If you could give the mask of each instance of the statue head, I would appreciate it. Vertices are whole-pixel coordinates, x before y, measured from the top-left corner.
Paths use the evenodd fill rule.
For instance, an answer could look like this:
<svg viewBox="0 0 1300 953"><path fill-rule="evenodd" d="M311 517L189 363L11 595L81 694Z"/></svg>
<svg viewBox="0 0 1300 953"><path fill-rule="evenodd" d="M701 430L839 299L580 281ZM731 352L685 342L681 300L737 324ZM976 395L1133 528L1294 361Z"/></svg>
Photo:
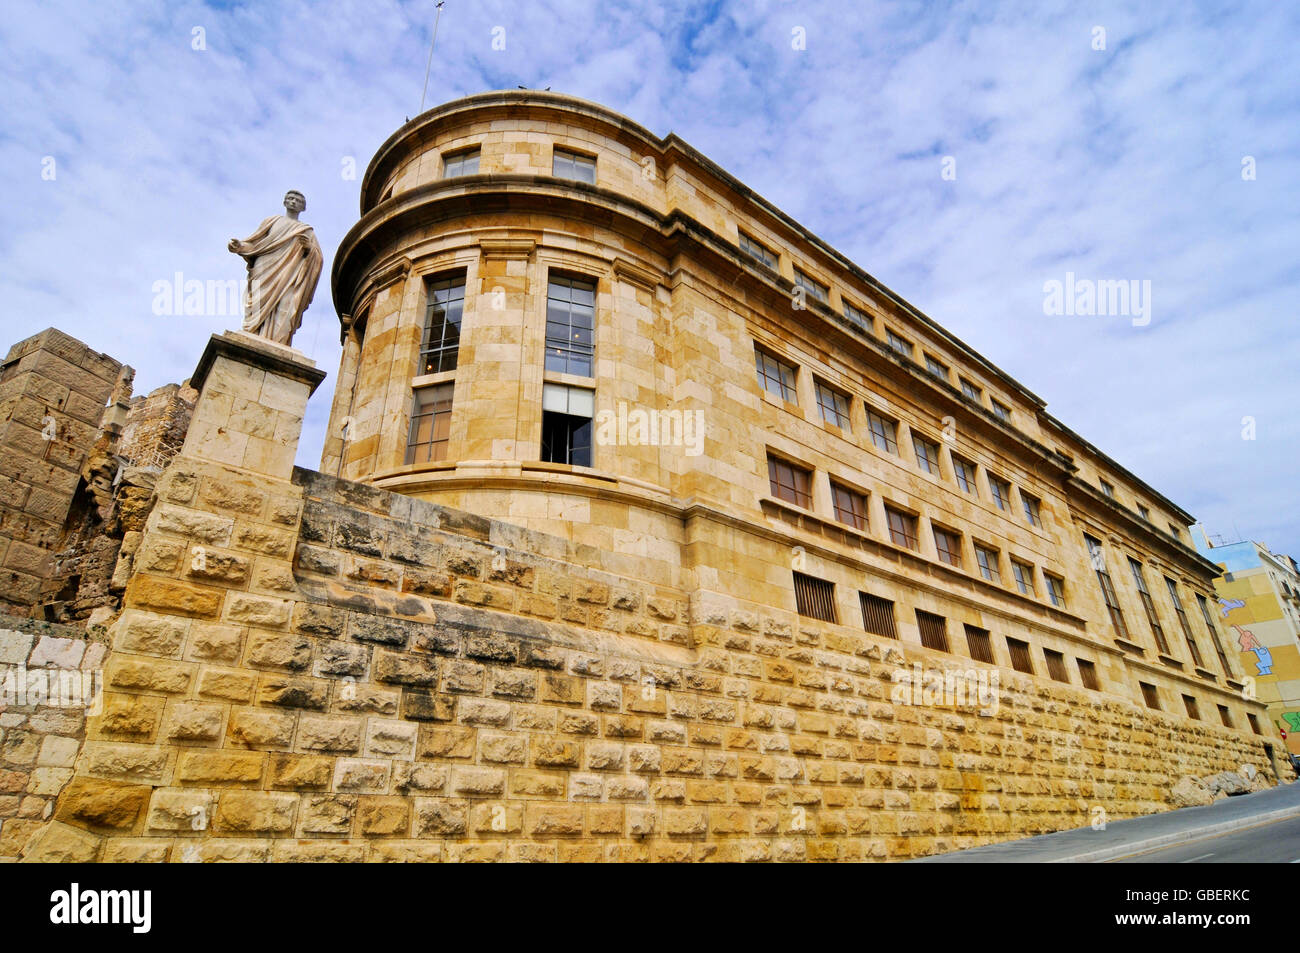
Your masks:
<svg viewBox="0 0 1300 953"><path fill-rule="evenodd" d="M300 212L306 210L306 203L304 195L300 192L296 190L291 190L286 193L283 204L287 211L294 212Z"/></svg>

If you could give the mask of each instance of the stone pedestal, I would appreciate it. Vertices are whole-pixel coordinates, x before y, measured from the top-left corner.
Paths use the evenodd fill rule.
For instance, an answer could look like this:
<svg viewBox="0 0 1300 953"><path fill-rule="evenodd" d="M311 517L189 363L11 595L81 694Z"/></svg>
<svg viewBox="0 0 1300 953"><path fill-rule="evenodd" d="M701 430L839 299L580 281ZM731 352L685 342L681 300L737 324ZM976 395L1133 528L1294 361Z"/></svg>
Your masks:
<svg viewBox="0 0 1300 953"><path fill-rule="evenodd" d="M293 467L307 401L326 374L300 351L242 331L228 331L210 338L190 383L200 393L181 454L282 480L289 480Z"/></svg>

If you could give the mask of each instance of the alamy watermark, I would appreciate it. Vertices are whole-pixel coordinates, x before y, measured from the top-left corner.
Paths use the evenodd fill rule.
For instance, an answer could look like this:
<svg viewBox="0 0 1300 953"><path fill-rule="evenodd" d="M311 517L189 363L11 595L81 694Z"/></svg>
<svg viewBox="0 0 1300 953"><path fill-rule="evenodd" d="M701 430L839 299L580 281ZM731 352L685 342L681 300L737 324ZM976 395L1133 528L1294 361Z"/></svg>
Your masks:
<svg viewBox="0 0 1300 953"><path fill-rule="evenodd" d="M626 402L619 401L615 410L604 409L595 414L596 444L602 446L641 446L682 447L686 456L700 456L704 449L704 415L702 409L667 409L630 407Z"/></svg>
<svg viewBox="0 0 1300 953"><path fill-rule="evenodd" d="M103 673L99 668L83 670L52 668L29 669L21 665L0 666L0 706L35 706L83 709L88 715L100 714L102 707Z"/></svg>
<svg viewBox="0 0 1300 953"><path fill-rule="evenodd" d="M1090 316L1131 316L1133 326L1142 327L1151 323L1152 283L1149 279L1116 280L1076 278L1074 272L1067 272L1064 282L1052 278L1044 283L1043 314L1051 316L1069 315Z"/></svg>
<svg viewBox="0 0 1300 953"><path fill-rule="evenodd" d="M980 715L992 717L998 712L1000 676L996 670L951 670L925 669L918 663L914 663L911 671L897 668L892 675L891 701L897 705L936 707L978 707Z"/></svg>

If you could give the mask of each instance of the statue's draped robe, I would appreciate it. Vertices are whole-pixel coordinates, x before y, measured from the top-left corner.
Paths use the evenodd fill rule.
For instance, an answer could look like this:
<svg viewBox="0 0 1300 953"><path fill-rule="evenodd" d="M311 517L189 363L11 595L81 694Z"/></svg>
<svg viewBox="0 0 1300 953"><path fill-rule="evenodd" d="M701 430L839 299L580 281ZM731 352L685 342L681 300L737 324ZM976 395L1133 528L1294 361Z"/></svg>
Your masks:
<svg viewBox="0 0 1300 953"><path fill-rule="evenodd" d="M322 268L323 256L312 227L282 214L267 218L246 240L233 242L232 250L246 259L249 271L245 300L243 330L267 337L278 343L288 345L301 322L301 316L311 302Z"/></svg>

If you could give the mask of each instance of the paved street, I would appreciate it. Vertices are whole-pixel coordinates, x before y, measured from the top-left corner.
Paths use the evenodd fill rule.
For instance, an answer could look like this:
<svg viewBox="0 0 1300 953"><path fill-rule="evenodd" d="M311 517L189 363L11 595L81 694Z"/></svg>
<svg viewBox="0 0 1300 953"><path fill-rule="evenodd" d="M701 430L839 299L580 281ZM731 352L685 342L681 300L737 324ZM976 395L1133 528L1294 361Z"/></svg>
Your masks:
<svg viewBox="0 0 1300 953"><path fill-rule="evenodd" d="M1249 795L1228 798L1204 807L1188 808L1109 824L1100 832L1089 827L946 854L915 861L921 863L1151 862L1287 862L1300 859L1300 782ZM1269 816L1284 813L1285 817Z"/></svg>

